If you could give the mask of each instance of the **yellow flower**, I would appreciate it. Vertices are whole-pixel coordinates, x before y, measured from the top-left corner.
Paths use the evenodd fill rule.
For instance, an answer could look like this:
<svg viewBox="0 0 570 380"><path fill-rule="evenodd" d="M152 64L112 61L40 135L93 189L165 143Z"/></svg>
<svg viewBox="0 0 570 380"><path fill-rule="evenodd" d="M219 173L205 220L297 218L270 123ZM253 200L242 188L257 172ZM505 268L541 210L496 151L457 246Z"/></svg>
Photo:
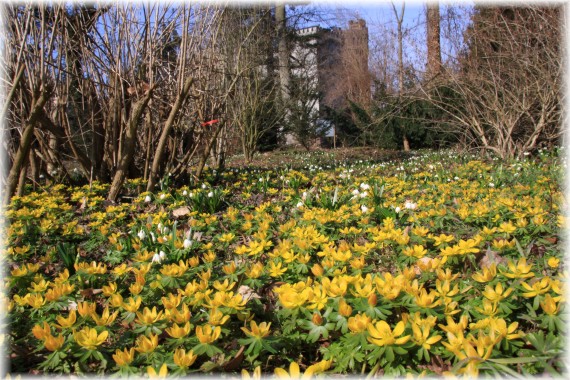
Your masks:
<svg viewBox="0 0 570 380"><path fill-rule="evenodd" d="M136 297L129 297L126 302L123 302L122 307L126 310L133 313L137 311L139 308L141 304L142 300L142 298L138 296L134 296Z"/></svg>
<svg viewBox="0 0 570 380"><path fill-rule="evenodd" d="M94 328L85 327L80 331L73 334L76 342L81 346L89 350L95 350L97 346L101 345L107 338L109 333L105 330L99 334L97 332Z"/></svg>
<svg viewBox="0 0 570 380"><path fill-rule="evenodd" d="M508 263L509 272L502 272L503 275L509 278L526 278L533 277L535 273L531 272L532 265L526 263L526 258L522 258L515 264L513 261L509 260Z"/></svg>
<svg viewBox="0 0 570 380"><path fill-rule="evenodd" d="M247 329L248 328L242 327L241 329L245 334L251 337L253 337L257 339L261 339L265 337L270 334L269 333L271 324L272 323L262 322L258 325L253 319L250 323L251 330Z"/></svg>
<svg viewBox="0 0 570 380"><path fill-rule="evenodd" d="M339 302L339 314L345 317L349 317L352 313L352 307L346 303L347 302L343 299L342 298Z"/></svg>
<svg viewBox="0 0 570 380"><path fill-rule="evenodd" d="M558 314L560 307L560 306L555 299L550 294L546 294L546 295L543 302L539 302L542 309L546 314L550 315L554 315Z"/></svg>
<svg viewBox="0 0 570 380"><path fill-rule="evenodd" d="M405 255L410 257L414 257L420 259L426 255L428 253L426 249L421 245L413 245L415 246L405 248L402 252Z"/></svg>
<svg viewBox="0 0 570 380"><path fill-rule="evenodd" d="M98 326L108 326L112 324L115 320L117 317L120 311L116 311L112 314L110 314L109 309L110 308L106 307L103 312L100 318L96 313L92 314L92 318Z"/></svg>
<svg viewBox="0 0 570 380"><path fill-rule="evenodd" d="M549 277L545 277L538 281L534 282L531 286L525 282L521 282L521 286L527 291L522 293L522 296L526 298L530 298L546 293L550 289L551 285Z"/></svg>
<svg viewBox="0 0 570 380"><path fill-rule="evenodd" d="M237 269L236 265L237 264L233 261L228 264L227 264L222 267L222 271L227 275L229 275L233 274L236 270Z"/></svg>
<svg viewBox="0 0 570 380"><path fill-rule="evenodd" d="M431 345L441 340L443 338L439 335L429 336L430 332L430 326L420 326L416 323L412 323L412 329L413 335L412 340L416 345L421 346L425 349L429 351L431 347Z"/></svg>
<svg viewBox="0 0 570 380"><path fill-rule="evenodd" d="M291 362L289 368L289 373L285 369L279 368L275 368L274 373L276 377L283 379L309 379L312 375L314 370L309 371L305 371L302 377L301 376L299 365L295 362Z"/></svg>
<svg viewBox="0 0 570 380"><path fill-rule="evenodd" d="M230 243L235 238L235 234L231 233L228 233L221 235L218 240L223 243Z"/></svg>
<svg viewBox="0 0 570 380"><path fill-rule="evenodd" d="M287 268L282 268L282 263L280 262L276 265L274 261L271 261L269 265L269 275L272 277L278 277L285 273L287 270Z"/></svg>
<svg viewBox="0 0 570 380"><path fill-rule="evenodd" d="M255 279L259 277L263 274L264 269L264 265L259 262L254 263L251 267L247 269L245 273L247 277L251 279Z"/></svg>
<svg viewBox="0 0 570 380"><path fill-rule="evenodd" d="M439 294L432 290L429 294L427 292L423 287L420 291L414 298L417 306L424 308L433 308L441 304L441 300L439 299L436 301L435 299L438 295Z"/></svg>
<svg viewBox="0 0 570 380"><path fill-rule="evenodd" d="M217 326L225 324L230 317L229 315L225 315L219 310L215 307L213 308L212 308L209 314L209 321L208 319L209 324L213 326Z"/></svg>
<svg viewBox="0 0 570 380"><path fill-rule="evenodd" d="M113 358L117 365L121 367L122 366L129 365L134 359L135 352L134 348L126 349L126 348L122 351L118 348L113 355Z"/></svg>
<svg viewBox="0 0 570 380"><path fill-rule="evenodd" d="M448 316L446 317L447 325L439 324L437 325L445 332L454 334L455 336L459 335L463 333L468 324L468 321L467 316L463 315L460 319L458 323L455 322L452 317Z"/></svg>
<svg viewBox="0 0 570 380"><path fill-rule="evenodd" d="M75 324L76 320L76 312L75 310L71 310L67 318L65 318L62 316L56 316L56 319L59 324L60 328L69 328L73 326Z"/></svg>
<svg viewBox="0 0 570 380"><path fill-rule="evenodd" d="M153 334L151 333L149 337L142 335L137 338L136 343L134 349L137 351L141 353L149 353L154 351L158 345L158 335Z"/></svg>
<svg viewBox="0 0 570 380"><path fill-rule="evenodd" d="M26 295L28 304L33 308L38 309L42 307L46 302L46 299L43 298L42 295L38 294L28 294Z"/></svg>
<svg viewBox="0 0 570 380"><path fill-rule="evenodd" d="M120 276L126 273L131 271L131 267L129 267L125 264L124 263L116 267L112 270L112 273L117 276Z"/></svg>
<svg viewBox="0 0 570 380"><path fill-rule="evenodd" d="M500 282L493 288L488 285L486 286L484 291L482 292L483 296L492 302L499 302L507 297L512 293L513 289L511 288L510 288L505 291L503 291L503 287L501 283Z"/></svg>
<svg viewBox="0 0 570 380"><path fill-rule="evenodd" d="M107 297L110 297L111 295L116 293L117 289L117 285L114 281L113 283L109 283L109 285L105 286L102 287L103 294Z"/></svg>
<svg viewBox="0 0 570 380"><path fill-rule="evenodd" d="M552 256L548 258L547 263L549 267L554 269L558 268L560 260L560 259Z"/></svg>
<svg viewBox="0 0 570 380"><path fill-rule="evenodd" d="M143 313L137 312L136 313L137 316L136 321L141 324L146 325L150 325L155 323L163 319L163 311L157 312L157 310L155 305L151 311L148 307L143 308Z"/></svg>
<svg viewBox="0 0 570 380"><path fill-rule="evenodd" d="M37 293L41 293L45 291L49 286L51 284L48 280L46 283L45 279L41 278L39 281L31 283L31 287L27 289Z"/></svg>
<svg viewBox="0 0 570 380"><path fill-rule="evenodd" d="M517 228L509 221L510 222L505 222L501 223L497 230L497 231L501 233L510 234L516 231Z"/></svg>
<svg viewBox="0 0 570 380"><path fill-rule="evenodd" d="M309 309L315 309L320 310L324 308L328 300L328 297L325 290L321 286L316 285L312 290L313 291L309 294L308 301L311 303L306 307Z"/></svg>
<svg viewBox="0 0 570 380"><path fill-rule="evenodd" d="M191 317L191 314L189 309L187 305L183 303L181 312L175 308L171 309L167 309L165 312L165 317L169 320L176 323L181 324L189 321Z"/></svg>
<svg viewBox="0 0 570 380"><path fill-rule="evenodd" d="M147 367L147 373L149 376L149 378L166 378L166 377L168 373L168 369L166 363L163 363L158 372L152 367Z"/></svg>
<svg viewBox="0 0 570 380"><path fill-rule="evenodd" d="M191 366L195 361L197 359L197 355L194 354L192 350L190 350L187 354L185 350L186 349L178 348L174 351L173 358L175 364L182 368L187 368Z"/></svg>
<svg viewBox="0 0 570 380"><path fill-rule="evenodd" d="M486 266L482 268L482 273L478 272L474 273L471 277L476 281L482 283L490 282L491 281L495 278L496 274L496 264L494 263L487 267L488 266Z"/></svg>
<svg viewBox="0 0 570 380"><path fill-rule="evenodd" d="M182 327L177 324L174 324L170 327L165 329L165 331L173 338L177 338L175 339L181 338L188 335L189 334L192 327L193 326L189 323L191 322L186 322L186 324Z"/></svg>
<svg viewBox="0 0 570 380"><path fill-rule="evenodd" d="M40 340L44 340L47 336L51 335L51 332L49 324L45 321L44 320L43 325L36 325L32 328L32 332L35 337Z"/></svg>
<svg viewBox="0 0 570 380"><path fill-rule="evenodd" d="M367 330L368 326L372 321L372 319L366 315L362 314L358 314L353 317L349 317L347 325L350 331L355 334L357 333L361 333Z"/></svg>
<svg viewBox="0 0 570 380"><path fill-rule="evenodd" d="M314 374L318 374L323 372L327 370L331 367L332 363L332 360L323 360L321 361L311 365L305 370L304 377L313 375Z"/></svg>
<svg viewBox="0 0 570 380"><path fill-rule="evenodd" d="M181 294L175 295L169 292L168 297L162 297L161 300L163 305L167 310L169 309L173 309L178 307L180 303L182 298Z"/></svg>
<svg viewBox="0 0 570 380"><path fill-rule="evenodd" d="M454 240L454 237L451 235L441 234L438 236L427 236L435 240L434 241L434 246L438 246L444 243L448 243Z"/></svg>
<svg viewBox="0 0 570 380"><path fill-rule="evenodd" d="M96 311L96 304L85 301L83 302L78 302L77 307L78 313L79 311L80 316L85 317L94 315Z"/></svg>
<svg viewBox="0 0 570 380"><path fill-rule="evenodd" d="M215 282L214 280L213 286L216 290L226 292L224 291L229 291L234 288L234 287L236 284L235 282L231 282L231 284L227 278L226 278L223 283L220 282L216 280Z"/></svg>
<svg viewBox="0 0 570 380"><path fill-rule="evenodd" d="M249 374L247 370L243 369L241 370L242 378L244 380L261 380L261 370L260 366L257 366L254 370L252 375Z"/></svg>
<svg viewBox="0 0 570 380"><path fill-rule="evenodd" d="M498 312L498 302L493 302L488 299L484 298L486 299L483 299L482 304L483 308L477 307L474 308L483 315L492 316L496 315Z"/></svg>
<svg viewBox="0 0 570 380"><path fill-rule="evenodd" d="M200 343L207 344L211 343L218 339L221 333L221 327L217 326L213 330L211 325L206 325L202 326L196 326L196 335Z"/></svg>
<svg viewBox="0 0 570 380"><path fill-rule="evenodd" d="M368 341L378 346L400 345L405 343L411 339L410 335L399 337L404 333L405 327L405 323L401 321L397 323L393 331L387 322L381 320L374 325L370 324L367 328L369 333Z"/></svg>
<svg viewBox="0 0 570 380"><path fill-rule="evenodd" d="M65 339L63 335L56 337L55 337L50 334L45 338L44 344L45 348L50 351L55 351L62 347L63 344Z"/></svg>

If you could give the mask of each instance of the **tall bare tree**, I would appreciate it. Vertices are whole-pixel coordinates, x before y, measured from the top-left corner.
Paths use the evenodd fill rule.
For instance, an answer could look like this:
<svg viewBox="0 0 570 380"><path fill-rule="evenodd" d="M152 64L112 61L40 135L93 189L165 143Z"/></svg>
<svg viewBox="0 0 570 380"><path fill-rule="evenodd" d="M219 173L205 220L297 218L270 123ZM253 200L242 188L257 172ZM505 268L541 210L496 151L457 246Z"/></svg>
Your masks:
<svg viewBox="0 0 570 380"><path fill-rule="evenodd" d="M427 3L426 19L427 29L427 50L428 54L427 73L428 78L431 79L440 73L442 69L441 47L440 40L440 16L439 1L432 1Z"/></svg>

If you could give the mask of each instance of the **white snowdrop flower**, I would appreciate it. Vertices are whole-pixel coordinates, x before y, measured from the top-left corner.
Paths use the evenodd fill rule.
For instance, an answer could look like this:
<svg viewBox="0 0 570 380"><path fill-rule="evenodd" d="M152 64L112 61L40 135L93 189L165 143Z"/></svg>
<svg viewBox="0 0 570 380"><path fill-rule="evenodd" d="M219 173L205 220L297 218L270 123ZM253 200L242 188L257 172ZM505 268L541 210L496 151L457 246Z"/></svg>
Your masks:
<svg viewBox="0 0 570 380"><path fill-rule="evenodd" d="M431 164L429 164L428 167L431 171L432 170L434 169L434 166Z"/></svg>
<svg viewBox="0 0 570 380"><path fill-rule="evenodd" d="M302 198L303 200L306 199L307 195L308 197L308 194L306 191L302 193Z"/></svg>
<svg viewBox="0 0 570 380"><path fill-rule="evenodd" d="M163 226L164 225L160 222L157 227L159 231L161 231L162 233Z"/></svg>
<svg viewBox="0 0 570 380"><path fill-rule="evenodd" d="M370 185L369 185L365 183L361 183L360 186L361 189L366 190L370 189Z"/></svg>
<svg viewBox="0 0 570 380"><path fill-rule="evenodd" d="M165 252L161 250L159 253L159 258L160 256L161 260L164 260L166 258L166 254Z"/></svg>
<svg viewBox="0 0 570 380"><path fill-rule="evenodd" d="M182 194L183 194L183 196L189 195L188 194L187 190L184 190Z"/></svg>
<svg viewBox="0 0 570 380"><path fill-rule="evenodd" d="M211 191L206 195L210 198L213 197L214 193Z"/></svg>
<svg viewBox="0 0 570 380"><path fill-rule="evenodd" d="M41 173L39 176L40 179L43 179L44 177L43 173L42 175Z"/></svg>
<svg viewBox="0 0 570 380"><path fill-rule="evenodd" d="M398 205L395 209L395 212L398 213L402 210L401 209Z"/></svg>
<svg viewBox="0 0 570 380"><path fill-rule="evenodd" d="M160 263L161 261L160 255L157 253L153 255L152 260L153 263Z"/></svg>
<svg viewBox="0 0 570 380"><path fill-rule="evenodd" d="M454 179L455 180L459 180L459 177L455 176Z"/></svg>
<svg viewBox="0 0 570 380"><path fill-rule="evenodd" d="M494 188L495 187L494 183L489 183L489 187Z"/></svg>
<svg viewBox="0 0 570 380"><path fill-rule="evenodd" d="M189 196L191 199L194 195L194 194L192 191L190 194L189 192Z"/></svg>
<svg viewBox="0 0 570 380"><path fill-rule="evenodd" d="M190 248L192 244L192 240L191 240L187 238L183 242L183 247L186 249Z"/></svg>
<svg viewBox="0 0 570 380"><path fill-rule="evenodd" d="M259 178L258 180L259 182L263 182L263 178Z"/></svg>
<svg viewBox="0 0 570 380"><path fill-rule="evenodd" d="M354 196L358 196L360 193L358 189L356 189L352 191L352 193Z"/></svg>
<svg viewBox="0 0 570 380"><path fill-rule="evenodd" d="M145 203L147 203L151 202L151 198L148 194L145 198Z"/></svg>
<svg viewBox="0 0 570 380"><path fill-rule="evenodd" d="M165 194L164 193L160 195L160 199L163 200L165 198Z"/></svg>
<svg viewBox="0 0 570 380"><path fill-rule="evenodd" d="M170 232L169 228L165 226L162 231L163 234L168 234Z"/></svg>
<svg viewBox="0 0 570 380"><path fill-rule="evenodd" d="M361 198L365 198L369 195L368 194L365 190L364 192L360 194L360 195Z"/></svg>
<svg viewBox="0 0 570 380"><path fill-rule="evenodd" d="M284 176L280 176L280 180L283 180L284 178Z"/></svg>
<svg viewBox="0 0 570 380"><path fill-rule="evenodd" d="M201 187L203 189L205 189L207 187L206 184L202 184Z"/></svg>
<svg viewBox="0 0 570 380"><path fill-rule="evenodd" d="M303 202L299 201L296 206L298 208L300 208L304 205Z"/></svg>
<svg viewBox="0 0 570 380"><path fill-rule="evenodd" d="M155 236L153 232L150 232L151 238L154 243L156 240Z"/></svg>
<svg viewBox="0 0 570 380"><path fill-rule="evenodd" d="M137 234L137 235L140 240L143 240L146 236L145 232L143 231L145 230L140 230Z"/></svg>
<svg viewBox="0 0 570 380"><path fill-rule="evenodd" d="M369 209L364 205L361 205L361 209L362 213L367 213Z"/></svg>
<svg viewBox="0 0 570 380"><path fill-rule="evenodd" d="M417 206L418 205L414 203L409 201L406 201L405 205L403 206L407 209L409 209L414 210Z"/></svg>

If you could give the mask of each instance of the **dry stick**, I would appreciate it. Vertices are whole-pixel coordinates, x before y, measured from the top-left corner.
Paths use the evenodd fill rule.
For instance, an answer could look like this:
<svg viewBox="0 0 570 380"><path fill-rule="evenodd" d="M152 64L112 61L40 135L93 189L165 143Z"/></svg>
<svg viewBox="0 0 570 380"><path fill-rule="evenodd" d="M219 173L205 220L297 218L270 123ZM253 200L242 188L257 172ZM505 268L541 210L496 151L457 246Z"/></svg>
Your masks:
<svg viewBox="0 0 570 380"><path fill-rule="evenodd" d="M113 180L107 199L111 201L116 201L123 184L128 168L130 165L133 157L136 140L136 131L139 120L147 105L152 95L155 85L152 85L149 89L146 95L140 100L134 104L125 134L125 140L118 167Z"/></svg>
<svg viewBox="0 0 570 380"><path fill-rule="evenodd" d="M147 191L151 191L156 183L158 171L168 136L174 124L177 115L188 95L191 87L194 82L194 77L191 76L186 79L183 90L179 93L171 110L168 118L165 123L163 130L158 143L147 185Z"/></svg>
<svg viewBox="0 0 570 380"><path fill-rule="evenodd" d="M20 172L25 160L28 156L34 134L35 125L40 112L48 101L51 95L51 90L45 88L41 93L37 102L35 102L29 117L25 125L21 140L6 182L6 187L3 201L6 206L8 204L18 184L18 179Z"/></svg>
<svg viewBox="0 0 570 380"><path fill-rule="evenodd" d="M4 120L4 118L6 114L11 103L12 99L14 96L19 83L23 75L25 69L25 65L21 64L18 72L13 82L12 87L7 97L1 114L0 115L0 120Z"/></svg>

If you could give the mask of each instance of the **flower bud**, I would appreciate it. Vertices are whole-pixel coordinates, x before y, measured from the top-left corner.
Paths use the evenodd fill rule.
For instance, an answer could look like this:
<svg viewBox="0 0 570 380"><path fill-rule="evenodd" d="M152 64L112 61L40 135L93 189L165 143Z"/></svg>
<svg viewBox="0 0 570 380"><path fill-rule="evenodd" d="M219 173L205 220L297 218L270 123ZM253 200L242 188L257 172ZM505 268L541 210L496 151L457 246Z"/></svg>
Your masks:
<svg viewBox="0 0 570 380"><path fill-rule="evenodd" d="M319 277L323 276L324 270L322 266L318 264L314 264L312 268L311 267L311 272L312 272L314 276Z"/></svg>
<svg viewBox="0 0 570 380"><path fill-rule="evenodd" d="M352 307L346 303L346 302L343 298L339 303L339 314L345 317L347 317L351 315L352 313Z"/></svg>
<svg viewBox="0 0 570 380"><path fill-rule="evenodd" d="M368 298L368 304L371 306L375 306L377 303L377 295L374 293L372 293Z"/></svg>
<svg viewBox="0 0 570 380"><path fill-rule="evenodd" d="M316 325L321 325L323 321L322 317L318 313L314 313L312 318L312 322Z"/></svg>

